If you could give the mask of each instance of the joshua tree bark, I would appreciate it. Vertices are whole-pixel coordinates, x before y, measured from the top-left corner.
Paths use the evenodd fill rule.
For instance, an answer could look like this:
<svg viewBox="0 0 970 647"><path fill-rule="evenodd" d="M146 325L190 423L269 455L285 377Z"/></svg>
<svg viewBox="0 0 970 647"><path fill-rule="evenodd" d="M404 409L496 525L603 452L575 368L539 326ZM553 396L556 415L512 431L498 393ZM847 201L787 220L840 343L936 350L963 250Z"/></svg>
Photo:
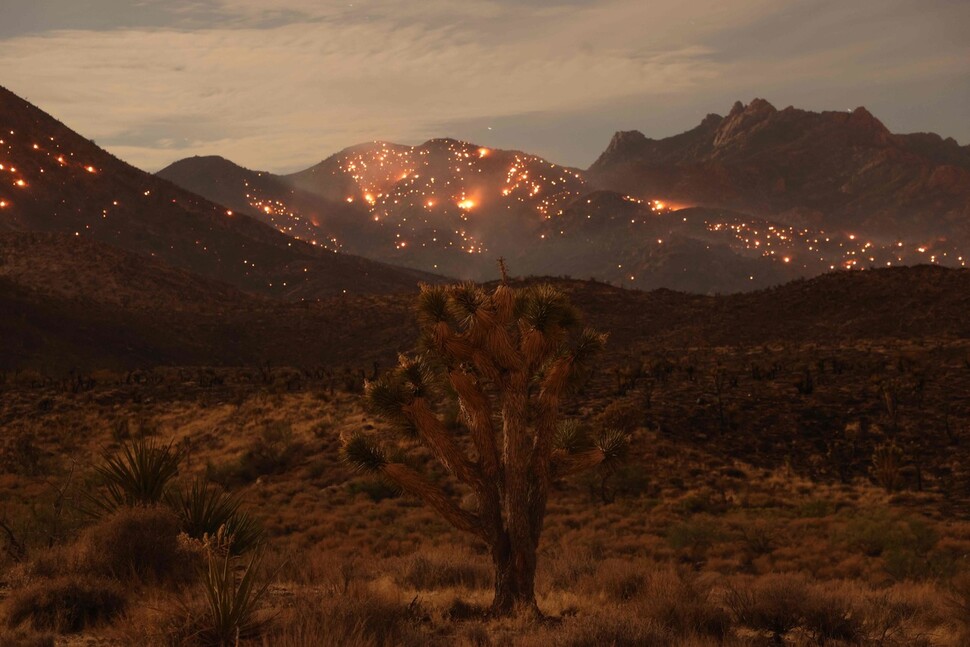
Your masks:
<svg viewBox="0 0 970 647"><path fill-rule="evenodd" d="M473 534L489 546L495 574L492 614L506 615L523 610L538 614L535 593L537 554L551 482L621 456L627 441L622 434L607 432L591 438L577 423L560 420L560 403L586 375L591 358L603 348L606 336L589 329L578 331L578 316L564 294L548 285L514 290L504 280L491 293L470 283L454 286L422 286L418 307L422 335L419 353L400 357L398 367L366 385L366 397L373 410L404 433L421 441L448 472L475 495L473 511L460 506L457 499L374 441L356 433L345 440L344 455L355 467L379 472L407 492L419 497L456 528ZM432 408L450 395L458 400L462 430L451 432Z"/></svg>

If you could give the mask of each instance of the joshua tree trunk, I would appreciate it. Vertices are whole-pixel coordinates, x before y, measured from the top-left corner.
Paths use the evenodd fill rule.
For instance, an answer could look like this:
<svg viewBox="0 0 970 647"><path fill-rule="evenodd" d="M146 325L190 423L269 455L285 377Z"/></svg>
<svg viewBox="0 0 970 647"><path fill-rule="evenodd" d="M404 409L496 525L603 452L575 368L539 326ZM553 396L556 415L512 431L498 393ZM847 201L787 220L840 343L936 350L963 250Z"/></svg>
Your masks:
<svg viewBox="0 0 970 647"><path fill-rule="evenodd" d="M425 352L415 357L402 356L398 367L365 386L368 401L374 411L426 445L438 462L461 484L473 492L479 505L475 511L464 510L445 490L357 433L344 443L345 457L355 466L376 471L423 500L457 528L473 534L489 546L495 572L493 614L506 615L522 611L539 614L534 592L538 549L551 481L621 456L626 444L625 436L609 432L592 439L578 432L575 424L565 435L560 426L560 400L583 378L588 359L602 347L606 337L588 329L571 338L569 331L576 323L576 315L563 294L547 286L515 292L503 282L490 294L475 286L423 287L419 304ZM467 442L458 439L432 410L444 392L456 395Z"/></svg>
<svg viewBox="0 0 970 647"><path fill-rule="evenodd" d="M495 578L494 587L494 596L491 608L492 615L509 615L519 611L538 613L534 590L536 566L536 546L528 546L521 552L514 551L507 536L503 535L492 547L492 558Z"/></svg>

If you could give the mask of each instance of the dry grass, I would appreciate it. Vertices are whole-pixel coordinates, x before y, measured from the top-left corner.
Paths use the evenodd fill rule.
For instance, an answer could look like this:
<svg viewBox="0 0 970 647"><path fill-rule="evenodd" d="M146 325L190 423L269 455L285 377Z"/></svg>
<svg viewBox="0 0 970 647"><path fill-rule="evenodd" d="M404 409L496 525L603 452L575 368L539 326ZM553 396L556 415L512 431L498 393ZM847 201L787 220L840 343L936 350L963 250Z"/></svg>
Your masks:
<svg viewBox="0 0 970 647"><path fill-rule="evenodd" d="M275 575L264 610L276 620L256 645L395 645L763 645L777 638L790 645L964 645L969 635L970 524L959 515L969 507L962 467L941 462L945 454L957 459L961 446L945 444L940 398L970 384L970 370L943 359L943 352L918 345L903 350L933 368L921 414L911 394L902 400L901 423L945 449L925 449L921 493L910 471L903 474L903 490L890 494L871 482L866 471L872 448L885 434L877 381L897 372L898 347L810 351L828 358L811 396L799 396L791 379L805 360L796 351L760 348L717 356L740 380L728 392L730 425L720 432L701 367L690 380L684 368L697 358L670 356L674 372L652 383L648 404L637 389L619 399L608 375L571 414L635 428L630 466L611 503L604 503L597 481L560 482L553 493L540 552L538 604L554 621L547 624L482 617L491 597L490 560L482 545L452 530L426 508L349 471L337 458L341 435L377 423L358 406L358 395L311 382L293 391L252 383L227 370L219 386L186 385L174 369L154 385L113 385L71 395L55 388L19 386L3 392L3 431L28 439L4 446L29 458L38 469L0 474L1 516L27 550L27 562L16 565L4 535L7 622L26 602L57 606L44 590L70 591L59 575L73 572L72 583L124 580L130 615L110 623L82 620L86 634L114 644L174 644L202 611L199 586L164 565L184 562L165 518L106 520L95 526L72 512L92 459L126 436L152 435L186 449L179 482L222 473L231 493L240 495L267 531L266 571ZM825 432L839 435L860 413L870 418L868 445L851 448L826 442ZM957 394L947 412L951 433L960 435L970 422L968 399ZM750 364L769 367L776 361L789 363L792 372L771 380L750 378ZM830 359L835 354L850 366L836 374Z"/></svg>

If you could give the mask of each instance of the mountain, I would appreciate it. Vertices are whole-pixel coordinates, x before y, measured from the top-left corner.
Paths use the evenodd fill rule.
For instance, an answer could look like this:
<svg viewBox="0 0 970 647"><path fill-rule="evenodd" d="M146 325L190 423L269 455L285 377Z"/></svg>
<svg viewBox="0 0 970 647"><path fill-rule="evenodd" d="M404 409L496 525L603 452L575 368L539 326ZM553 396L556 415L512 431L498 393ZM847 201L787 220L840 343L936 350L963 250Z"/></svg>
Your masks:
<svg viewBox="0 0 970 647"><path fill-rule="evenodd" d="M637 131L618 132L586 174L594 185L638 196L735 210L782 222L834 232L850 232L869 237L918 239L925 242L941 237L970 238L970 148L934 134L893 134L864 107L848 112L811 112L790 107L779 110L761 98L746 104L736 103L726 117L710 114L694 130L656 141Z"/></svg>
<svg viewBox="0 0 970 647"><path fill-rule="evenodd" d="M175 162L157 175L208 198L230 203L287 233L344 251L424 270L475 279L494 277L497 256L514 256L524 241L539 241L555 229L554 218L570 203L589 190L580 172L522 152L491 149L451 139L433 139L416 147L376 142L350 147L303 171L286 176L246 170L222 158L200 157Z"/></svg>
<svg viewBox="0 0 970 647"><path fill-rule="evenodd" d="M488 148L451 139L435 139L414 147L378 141L351 147L302 172L281 176L245 169L221 158L199 157L178 161L158 174L187 189L251 215L292 236L341 251L412 268L477 280L494 278L496 257L504 257L516 273L581 276L642 289L664 287L702 293L745 291L843 268L859 269L925 263L965 266L970 248L970 191L963 188L970 166L968 149L932 134L892 135L867 111L814 113L789 108L780 112L761 99L746 106L737 104L728 117L709 115L696 129L662 140L650 140L637 131L621 132L588 171L563 167L528 153Z"/></svg>
<svg viewBox="0 0 970 647"><path fill-rule="evenodd" d="M181 160L160 171L159 175L187 189L250 214L292 236L332 245L337 249L401 265L479 280L495 277L495 258L504 257L517 274L589 276L642 289L665 287L698 292L732 292L771 285L800 276L807 266L786 266L743 242L722 223L746 218L713 211L677 215L662 204L589 188L581 171L564 168L523 152L489 149L456 140L432 140L418 147L379 143L351 147L302 172L286 176L245 169L220 157L197 157Z"/></svg>
<svg viewBox="0 0 970 647"><path fill-rule="evenodd" d="M281 234L273 228L124 163L4 88L0 88L0 231L60 232L105 243L248 291L294 299L351 291L410 290L419 280L438 281L436 276L394 267L322 249Z"/></svg>

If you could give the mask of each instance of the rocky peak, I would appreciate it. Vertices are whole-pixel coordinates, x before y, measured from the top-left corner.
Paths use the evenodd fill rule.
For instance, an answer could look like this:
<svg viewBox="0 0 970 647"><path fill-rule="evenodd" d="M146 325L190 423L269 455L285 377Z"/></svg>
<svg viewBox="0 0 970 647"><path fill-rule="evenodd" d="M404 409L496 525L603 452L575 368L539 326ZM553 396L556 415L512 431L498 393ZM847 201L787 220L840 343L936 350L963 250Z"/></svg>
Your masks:
<svg viewBox="0 0 970 647"><path fill-rule="evenodd" d="M648 140L645 135L639 131L635 130L629 131L619 131L614 134L609 144L601 157L604 158L614 158L623 157L636 154L639 150Z"/></svg>

